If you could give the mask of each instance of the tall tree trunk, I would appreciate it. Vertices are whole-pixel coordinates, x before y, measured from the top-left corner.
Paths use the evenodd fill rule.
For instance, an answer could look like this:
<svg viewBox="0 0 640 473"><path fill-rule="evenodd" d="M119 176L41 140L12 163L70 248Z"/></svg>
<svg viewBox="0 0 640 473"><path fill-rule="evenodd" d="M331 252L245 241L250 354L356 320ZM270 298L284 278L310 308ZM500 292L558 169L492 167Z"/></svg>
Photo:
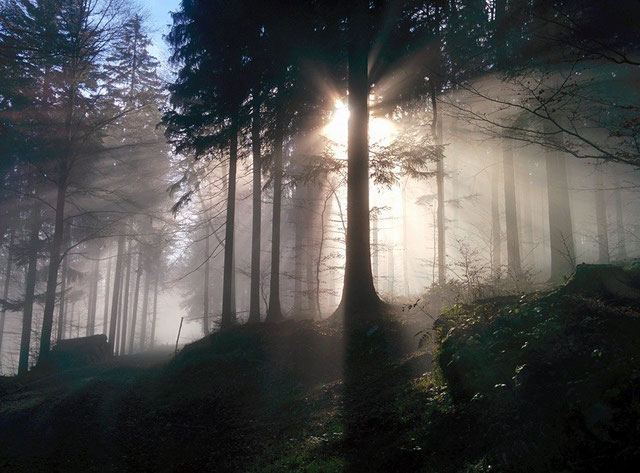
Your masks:
<svg viewBox="0 0 640 473"><path fill-rule="evenodd" d="M232 324L237 321L237 297L236 293L237 287L236 266L236 262L235 253L236 255L235 240L232 258L232 268L231 289L230 305L231 303L230 313L233 314ZM234 241L235 239L235 231L234 233Z"/></svg>
<svg viewBox="0 0 640 473"><path fill-rule="evenodd" d="M143 351L145 347L146 343L146 329L148 313L148 300L149 296L150 280L151 274L146 270L145 278L145 282L143 292L143 301L141 315L141 323L140 346L140 350Z"/></svg>
<svg viewBox="0 0 640 473"><path fill-rule="evenodd" d="M392 302L395 300L395 246L393 240L390 238L388 241L388 246L387 269L388 277L387 281L388 289L387 287L389 300Z"/></svg>
<svg viewBox="0 0 640 473"><path fill-rule="evenodd" d="M73 329L73 322L72 318L68 315L71 312L67 309L65 309L65 313L64 328L65 332L67 333L66 338L74 338Z"/></svg>
<svg viewBox="0 0 640 473"><path fill-rule="evenodd" d="M608 236L608 229L605 196L602 173L600 169L594 169L594 184L595 188L594 192L595 200L596 222L596 229L597 233L596 238L598 246L598 263L603 264L608 264L610 260Z"/></svg>
<svg viewBox="0 0 640 473"><path fill-rule="evenodd" d="M79 313L77 318L76 325L76 338L80 338L80 322L81 317ZM73 321L74 318L76 304L75 301L71 303L71 309L70 316Z"/></svg>
<svg viewBox="0 0 640 473"><path fill-rule="evenodd" d="M127 330L129 305L130 287L131 259L132 243L130 241L127 248L126 265L126 271L124 285L124 291L123 296L124 300L122 314L121 316L122 320L121 336L119 345L120 349L119 351L120 355L124 355L126 351Z"/></svg>
<svg viewBox="0 0 640 473"><path fill-rule="evenodd" d="M123 301L124 283L123 285L125 271L123 266L122 275L120 279L120 283L118 291L119 295L118 300L118 307L116 321L115 345L113 349L113 354L118 355L120 347L121 333L122 312L123 306Z"/></svg>
<svg viewBox="0 0 640 473"><path fill-rule="evenodd" d="M75 333L76 338L80 338L80 316L78 316L77 322L74 317L75 311L75 302L72 302L71 304L70 317L71 321L75 321L76 335Z"/></svg>
<svg viewBox="0 0 640 473"><path fill-rule="evenodd" d="M248 323L256 323L260 322L260 292L261 225L262 183L261 178L262 166L260 129L261 131L259 93L254 90L253 109L251 135L252 144L253 166L252 176L253 180L252 187L252 234L251 267L250 304Z"/></svg>
<svg viewBox="0 0 640 473"><path fill-rule="evenodd" d="M533 261L531 255L533 238L532 219L532 201L529 168L530 158L526 155L519 159L520 163L518 175L519 175L519 189L521 193L520 205L518 206L521 217L521 237L520 246L524 253L521 258L523 264L530 267Z"/></svg>
<svg viewBox="0 0 640 473"><path fill-rule="evenodd" d="M139 293L140 285L140 281L143 269L142 268L142 263L143 259L142 252L142 248L139 247L138 254L138 266L136 272L136 278L132 311L132 314L130 326L131 326L129 340L128 352L132 354L134 350L135 335L136 331L137 315Z"/></svg>
<svg viewBox="0 0 640 473"><path fill-rule="evenodd" d="M446 281L446 256L445 223L445 208L444 185L444 155L437 161L436 172L437 202L437 222L438 282L443 285ZM434 141L437 146L443 147L443 126L441 117L439 115L437 97L437 88L433 77L431 81L432 117L431 130L434 137Z"/></svg>
<svg viewBox="0 0 640 473"><path fill-rule="evenodd" d="M159 275L159 271L156 271L154 282L154 289L153 312L151 329L150 348L153 349L155 344L155 338L157 315L157 301L158 297Z"/></svg>
<svg viewBox="0 0 640 473"><path fill-rule="evenodd" d="M306 279L306 297L307 317L313 319L320 315L316 313L316 286L314 274L315 266L312 241L308 240L307 243L307 249L305 253ZM310 228L315 236L315 219L312 217L309 223Z"/></svg>
<svg viewBox="0 0 640 473"><path fill-rule="evenodd" d="M88 310L87 332L87 336L91 336L95 334L95 329L97 305L98 291L99 269L99 258L100 252L98 243L94 240L93 244L92 259L93 257L90 281L90 294Z"/></svg>
<svg viewBox="0 0 640 473"><path fill-rule="evenodd" d="M380 251L379 244L379 218L377 212L372 218L373 222L372 235L373 242L372 243L373 248L372 251L372 273L374 280L374 286L379 286L379 255Z"/></svg>
<svg viewBox="0 0 640 473"><path fill-rule="evenodd" d="M350 2L349 22L348 81L349 94L348 99L350 113L348 127L347 223L345 272L342 299L339 310L344 311L345 319L350 322L355 318L355 314L372 314L380 305L380 300L375 290L371 265L370 233L368 124L369 120L368 106L369 88L368 76L369 30L368 26L369 4L368 0L358 0Z"/></svg>
<svg viewBox="0 0 640 473"><path fill-rule="evenodd" d="M304 257L303 252L303 246L305 239L305 234L308 229L304 223L302 207L305 199L303 194L306 190L306 186L301 183L296 186L294 198L295 205L293 210L295 222L294 229L295 233L294 254L294 294L293 313L295 317L301 317L303 312L302 289L302 277L303 261Z"/></svg>
<svg viewBox="0 0 640 473"><path fill-rule="evenodd" d="M108 256L107 269L107 273L105 282L104 295L104 304L103 327L103 334L107 335L108 331L108 326L109 304L109 298L111 281L111 277L112 261L110 256Z"/></svg>
<svg viewBox="0 0 640 473"><path fill-rule="evenodd" d="M321 267L323 258L323 254L327 231L326 220L326 215L330 210L329 203L332 198L332 191L323 184L322 189L327 191L325 198L324 198L322 210L320 216L320 237L315 275L316 275L316 286L315 290L316 298L316 308L318 317L322 317L321 302Z"/></svg>
<svg viewBox="0 0 640 473"><path fill-rule="evenodd" d="M204 268L203 309L203 332L206 337L210 332L210 327L209 322L210 312L209 308L210 296L209 292L210 290L210 237L208 229L204 229L206 233L205 238L205 264Z"/></svg>
<svg viewBox="0 0 640 473"><path fill-rule="evenodd" d="M9 217L8 213L1 212L0 215L0 247L3 243L5 238L4 235L9 225Z"/></svg>
<svg viewBox="0 0 640 473"><path fill-rule="evenodd" d="M64 215L66 199L68 172L65 167L60 173L61 177L58 183L58 189L55 213L55 222L53 240L50 251L49 265L42 327L40 343L39 360L45 359L48 355L50 350L53 319L56 297L58 271L62 246L64 227Z"/></svg>
<svg viewBox="0 0 640 473"><path fill-rule="evenodd" d="M98 285L100 277L100 251L99 244L100 243L96 242L96 247L94 255L94 265L93 269L92 282L94 294L94 298L91 307L90 306L92 324L91 327L91 331L90 335L94 335L96 328L96 323L98 292Z"/></svg>
<svg viewBox="0 0 640 473"><path fill-rule="evenodd" d="M88 283L89 289L87 299L87 317L85 329L85 336L90 336L92 329L92 319L91 308L95 295L92 281L93 275L92 269L89 273ZM59 319L58 327L60 327L60 320ZM60 328L58 330L58 336L60 333ZM93 267L93 262L91 262L91 266ZM64 262L63 264L63 270L64 268Z"/></svg>
<svg viewBox="0 0 640 473"><path fill-rule="evenodd" d="M233 116L231 125L232 129L230 151L228 185L227 208L225 231L224 263L223 278L223 303L221 321L221 330L229 329L233 324L236 316L234 309L235 303L232 299L233 298L234 274L234 240L235 218L235 205L238 143L237 128L237 116Z"/></svg>
<svg viewBox="0 0 640 473"><path fill-rule="evenodd" d="M281 213L283 158L284 132L284 110L282 84L280 88L276 113L276 120L274 138L274 158L273 181L273 197L272 230L271 263L270 283L269 302L265 322L277 322L283 319L280 298L280 253Z"/></svg>
<svg viewBox="0 0 640 473"><path fill-rule="evenodd" d="M408 234L408 220L407 205L408 207L406 192L407 194L407 185L410 179L406 178L402 189L402 208L403 230L403 276L405 293L405 297L408 299L411 293L410 289L409 272L409 259Z"/></svg>
<svg viewBox="0 0 640 473"><path fill-rule="evenodd" d="M58 324L57 337L57 341L60 341L63 337L64 333L65 319L66 301L67 297L66 294L67 288L68 270L69 260L68 255L64 259L62 263L61 284L61 293L59 305Z"/></svg>
<svg viewBox="0 0 640 473"><path fill-rule="evenodd" d="M547 250L549 234L547 230L546 225L538 223L543 221L548 208L544 199L546 192L546 174L545 167L540 164L544 163L545 156L539 156L534 160L535 166L531 166L531 184L530 188L531 194L532 214L536 216L536 224L532 226L532 249L531 251L532 259L535 263L532 266L539 272L542 268L548 256Z"/></svg>
<svg viewBox="0 0 640 473"><path fill-rule="evenodd" d="M616 212L616 224L617 246L617 260L624 263L628 258L626 247L624 223L624 211L622 195L619 182L616 182L614 192Z"/></svg>
<svg viewBox="0 0 640 473"><path fill-rule="evenodd" d="M499 192L499 167L497 162L492 166L491 179L491 263L492 277L498 279L500 276L502 262L501 261L501 247L502 245L500 215Z"/></svg>
<svg viewBox="0 0 640 473"><path fill-rule="evenodd" d="M36 284L39 241L40 221L40 209L34 204L31 213L31 227L29 239L29 249L28 264L25 282L25 292L23 316L18 371L19 375L26 373L29 367L29 360L34 301L34 296Z"/></svg>
<svg viewBox="0 0 640 473"><path fill-rule="evenodd" d="M9 240L7 250L7 258L5 272L5 277L3 291L3 300L7 301L9 296L10 283L12 272L12 266L13 248L15 237L15 229L13 225L11 225ZM3 306L0 315L0 369L2 365L2 349L4 332L6 320L6 314L7 310L5 306Z"/></svg>
<svg viewBox="0 0 640 473"><path fill-rule="evenodd" d="M116 335L120 295L120 291L122 283L123 263L123 257L125 242L125 235L120 235L118 239L118 245L113 290L110 321L109 332L109 336L108 338L111 352L113 355L116 344Z"/></svg>
<svg viewBox="0 0 640 473"><path fill-rule="evenodd" d="M116 355L118 355L120 350L121 332L122 319L123 311L123 306L124 298L123 296L125 291L124 284L125 275L126 271L125 266L126 257L125 256L128 251L126 240L123 253L123 265L121 271L121 275L119 279L118 298L118 307L117 314L116 323L115 346L113 352Z"/></svg>
<svg viewBox="0 0 640 473"><path fill-rule="evenodd" d="M551 257L551 265L550 282L559 282L575 269L575 254L567 174L565 156L557 151L545 148L549 219L550 243ZM550 124L545 121L545 130L548 134L555 132Z"/></svg>
<svg viewBox="0 0 640 473"><path fill-rule="evenodd" d="M503 142L503 167L505 198L505 215L507 239L507 249L508 267L512 277L518 279L522 272L521 265L516 200L514 158L513 151L509 144Z"/></svg>

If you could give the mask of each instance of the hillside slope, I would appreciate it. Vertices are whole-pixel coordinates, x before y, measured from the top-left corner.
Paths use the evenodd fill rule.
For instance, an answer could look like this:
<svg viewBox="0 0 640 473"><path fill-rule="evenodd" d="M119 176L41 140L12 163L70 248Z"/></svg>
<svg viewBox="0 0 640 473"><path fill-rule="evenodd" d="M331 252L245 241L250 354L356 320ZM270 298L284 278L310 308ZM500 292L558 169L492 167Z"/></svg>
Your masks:
<svg viewBox="0 0 640 473"><path fill-rule="evenodd" d="M422 340L436 342L418 350L418 327L401 311L346 334L332 325L290 321L275 326L243 327L207 337L185 348L175 359L165 354L122 358L91 367L35 378L4 379L0 384L0 471L166 472L201 471L246 472L352 472L593 471L619 471L627 463L640 460L640 310L634 298L638 271L626 270L621 277L630 298L593 282L608 268L582 268L570 282L552 293L507 298L448 308ZM587 288L580 281L585 269L592 272Z"/></svg>

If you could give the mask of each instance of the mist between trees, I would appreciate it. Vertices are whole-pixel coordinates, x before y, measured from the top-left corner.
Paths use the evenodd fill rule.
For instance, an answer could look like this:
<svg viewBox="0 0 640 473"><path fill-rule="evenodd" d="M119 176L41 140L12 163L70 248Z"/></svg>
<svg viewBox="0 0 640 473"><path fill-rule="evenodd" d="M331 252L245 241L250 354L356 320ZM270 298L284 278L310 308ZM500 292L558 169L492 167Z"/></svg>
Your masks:
<svg viewBox="0 0 640 473"><path fill-rule="evenodd" d="M150 54L149 29L140 9L123 0L1 0L0 5L0 303L0 361L2 374L25 373L63 339L105 334L113 354L125 355L174 344L181 317L186 319L180 344L240 323L278 322L286 318L350 317L387 303L404 304L421 299L435 312L448 303L528 291L563 280L580 262L627 263L640 257L639 200L639 41L634 2L619 2L614 10L603 2L453 1L421 2L182 1L166 39L172 52L170 64L162 64Z"/></svg>

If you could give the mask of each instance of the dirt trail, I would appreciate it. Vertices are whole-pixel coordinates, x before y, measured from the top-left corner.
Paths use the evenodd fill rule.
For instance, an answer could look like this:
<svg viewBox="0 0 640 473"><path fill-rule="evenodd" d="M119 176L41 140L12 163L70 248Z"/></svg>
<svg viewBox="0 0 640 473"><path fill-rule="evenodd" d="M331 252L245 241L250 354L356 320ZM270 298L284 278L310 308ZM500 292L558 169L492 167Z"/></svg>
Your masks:
<svg viewBox="0 0 640 473"><path fill-rule="evenodd" d="M3 379L0 386L0 471L25 472L44 471L118 471L117 453L114 449L115 442L113 438L122 401L134 386L146 377L153 377L170 359L171 354L167 352L120 357L95 365L42 376L31 374L20 379Z"/></svg>

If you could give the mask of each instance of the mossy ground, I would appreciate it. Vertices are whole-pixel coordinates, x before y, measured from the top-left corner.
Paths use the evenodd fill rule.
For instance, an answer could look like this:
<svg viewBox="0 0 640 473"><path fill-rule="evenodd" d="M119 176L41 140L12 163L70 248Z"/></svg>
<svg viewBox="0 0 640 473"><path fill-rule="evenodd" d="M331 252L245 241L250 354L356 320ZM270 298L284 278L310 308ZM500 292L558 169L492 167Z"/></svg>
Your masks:
<svg viewBox="0 0 640 473"><path fill-rule="evenodd" d="M276 326L243 327L207 337L186 348L175 360L165 355L126 358L41 378L4 380L0 384L0 471L190 472L199 471L268 473L285 472L344 472L615 471L640 458L640 317L636 303L589 294L559 292L449 308L436 324L436 345L417 349L416 324L406 323L401 312L347 334L332 325L290 321Z"/></svg>

